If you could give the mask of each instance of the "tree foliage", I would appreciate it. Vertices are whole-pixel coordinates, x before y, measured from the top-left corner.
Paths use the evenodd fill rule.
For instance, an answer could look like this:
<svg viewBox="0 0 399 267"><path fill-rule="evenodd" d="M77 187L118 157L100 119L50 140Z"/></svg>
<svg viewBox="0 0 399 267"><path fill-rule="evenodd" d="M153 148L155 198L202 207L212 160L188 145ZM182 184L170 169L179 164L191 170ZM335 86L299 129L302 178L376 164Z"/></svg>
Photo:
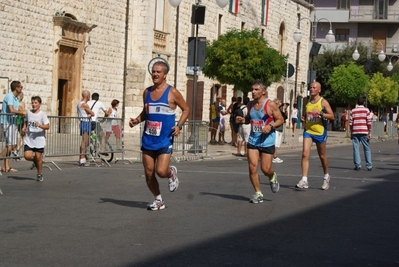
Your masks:
<svg viewBox="0 0 399 267"><path fill-rule="evenodd" d="M352 105L356 103L357 99L361 96L365 95L368 82L369 78L364 72L363 68L354 64L352 61L349 65L342 65L335 67L333 72L328 82L334 92L338 98L343 99L347 103Z"/></svg>
<svg viewBox="0 0 399 267"><path fill-rule="evenodd" d="M399 84L394 81L389 77L384 77L382 73L375 73L370 81L369 85L368 100L372 105L380 107L389 107L394 106L397 102L399 90Z"/></svg>
<svg viewBox="0 0 399 267"><path fill-rule="evenodd" d="M357 61L352 60L352 55L356 47L348 45L340 48L333 49L325 49L322 54L320 54L314 57L310 64L313 64L313 68L316 72L316 79L322 86L322 94L329 102L333 106L346 106L348 103L345 98L342 98L333 91L329 82L329 80L332 75L334 68L343 65L347 65L353 62L364 70L364 66L368 60L367 56L368 44L359 43L357 47L360 57ZM381 62L377 59L377 55L372 54L370 59L374 62L371 69L367 73L383 72L385 76L392 75L393 72L386 71L387 62Z"/></svg>
<svg viewBox="0 0 399 267"><path fill-rule="evenodd" d="M267 42L260 34L259 29L249 30L242 30L232 29L215 40L211 42L208 41L207 45L205 65L202 69L203 74L211 79L215 79L224 84L230 84L234 85L234 90L240 90L245 93L251 90L250 86L255 79L261 79L267 87L274 82L279 81L285 72L286 66L286 58L278 53L278 51L270 47Z"/></svg>

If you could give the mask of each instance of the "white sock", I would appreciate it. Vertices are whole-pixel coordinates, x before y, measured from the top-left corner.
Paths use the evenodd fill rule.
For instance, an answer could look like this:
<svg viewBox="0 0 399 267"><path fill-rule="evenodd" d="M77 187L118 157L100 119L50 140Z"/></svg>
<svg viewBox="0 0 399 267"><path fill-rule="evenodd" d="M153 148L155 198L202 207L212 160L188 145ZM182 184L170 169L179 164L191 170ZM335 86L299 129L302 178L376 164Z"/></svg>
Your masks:
<svg viewBox="0 0 399 267"><path fill-rule="evenodd" d="M328 179L329 178L329 174L328 173L324 175L324 179Z"/></svg>
<svg viewBox="0 0 399 267"><path fill-rule="evenodd" d="M162 199L161 194L160 194L156 196L155 199L161 201L162 203Z"/></svg>
<svg viewBox="0 0 399 267"><path fill-rule="evenodd" d="M303 176L302 179L303 181L307 182L308 178L307 180L307 176Z"/></svg>

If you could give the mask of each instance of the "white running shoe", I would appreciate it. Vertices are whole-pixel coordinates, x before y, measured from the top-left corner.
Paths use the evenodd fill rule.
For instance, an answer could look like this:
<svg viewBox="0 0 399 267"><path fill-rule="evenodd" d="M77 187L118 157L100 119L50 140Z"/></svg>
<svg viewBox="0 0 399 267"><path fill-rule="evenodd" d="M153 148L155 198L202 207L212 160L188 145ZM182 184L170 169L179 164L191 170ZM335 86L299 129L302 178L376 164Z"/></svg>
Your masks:
<svg viewBox="0 0 399 267"><path fill-rule="evenodd" d="M179 185L179 181L177 175L177 168L174 166L170 166L171 172L172 172L172 176L173 177L169 178L169 190L170 192L174 192L178 187Z"/></svg>
<svg viewBox="0 0 399 267"><path fill-rule="evenodd" d="M330 181L330 177L329 175L327 179L324 179L322 186L323 191L324 190L328 190L330 185L329 183Z"/></svg>
<svg viewBox="0 0 399 267"><path fill-rule="evenodd" d="M273 178L269 178L270 186L273 193L277 193L278 192L280 187L279 183L277 179L277 174L275 171L272 177Z"/></svg>
<svg viewBox="0 0 399 267"><path fill-rule="evenodd" d="M149 205L148 205L147 209L149 210L153 210L153 211L165 209L165 205L163 201L156 199L155 199L153 203Z"/></svg>
<svg viewBox="0 0 399 267"><path fill-rule="evenodd" d="M278 157L274 158L273 158L272 162L275 163L283 163L283 160L282 160Z"/></svg>
<svg viewBox="0 0 399 267"><path fill-rule="evenodd" d="M303 181L302 178L296 186L296 188L306 189L310 186L308 186L308 182L307 181Z"/></svg>
<svg viewBox="0 0 399 267"><path fill-rule="evenodd" d="M264 202L263 201L263 194L255 193L252 197L249 202L252 203L256 204Z"/></svg>

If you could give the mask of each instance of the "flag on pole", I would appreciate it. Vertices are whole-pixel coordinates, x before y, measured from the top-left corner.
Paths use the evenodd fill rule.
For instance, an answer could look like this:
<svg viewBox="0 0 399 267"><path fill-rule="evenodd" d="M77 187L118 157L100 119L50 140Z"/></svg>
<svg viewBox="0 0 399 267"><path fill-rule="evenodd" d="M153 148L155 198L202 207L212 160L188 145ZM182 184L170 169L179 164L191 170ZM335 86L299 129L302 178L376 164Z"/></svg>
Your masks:
<svg viewBox="0 0 399 267"><path fill-rule="evenodd" d="M261 23L266 26L267 25L268 17L269 1L270 0L262 0L262 19Z"/></svg>
<svg viewBox="0 0 399 267"><path fill-rule="evenodd" d="M229 9L230 12L235 14L239 14L238 13L239 0L230 0Z"/></svg>

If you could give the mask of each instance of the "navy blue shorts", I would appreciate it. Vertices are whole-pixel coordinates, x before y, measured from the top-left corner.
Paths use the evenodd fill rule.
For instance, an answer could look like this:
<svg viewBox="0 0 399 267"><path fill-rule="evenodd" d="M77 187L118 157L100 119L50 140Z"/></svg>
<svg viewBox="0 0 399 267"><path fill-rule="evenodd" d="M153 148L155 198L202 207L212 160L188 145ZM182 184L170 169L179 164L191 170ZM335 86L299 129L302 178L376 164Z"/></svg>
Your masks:
<svg viewBox="0 0 399 267"><path fill-rule="evenodd" d="M32 148L26 145L24 145L24 151L31 151L35 152L44 153L44 148Z"/></svg>
<svg viewBox="0 0 399 267"><path fill-rule="evenodd" d="M172 145L156 150L151 150L145 149L142 147L141 146L141 151L146 151L154 153L157 155L166 154L171 154L173 150L173 143Z"/></svg>
<svg viewBox="0 0 399 267"><path fill-rule="evenodd" d="M274 146L264 147L260 147L252 145L248 143L247 145L247 149L254 149L259 151L260 153L271 154L273 155L275 152L275 146L273 145Z"/></svg>

